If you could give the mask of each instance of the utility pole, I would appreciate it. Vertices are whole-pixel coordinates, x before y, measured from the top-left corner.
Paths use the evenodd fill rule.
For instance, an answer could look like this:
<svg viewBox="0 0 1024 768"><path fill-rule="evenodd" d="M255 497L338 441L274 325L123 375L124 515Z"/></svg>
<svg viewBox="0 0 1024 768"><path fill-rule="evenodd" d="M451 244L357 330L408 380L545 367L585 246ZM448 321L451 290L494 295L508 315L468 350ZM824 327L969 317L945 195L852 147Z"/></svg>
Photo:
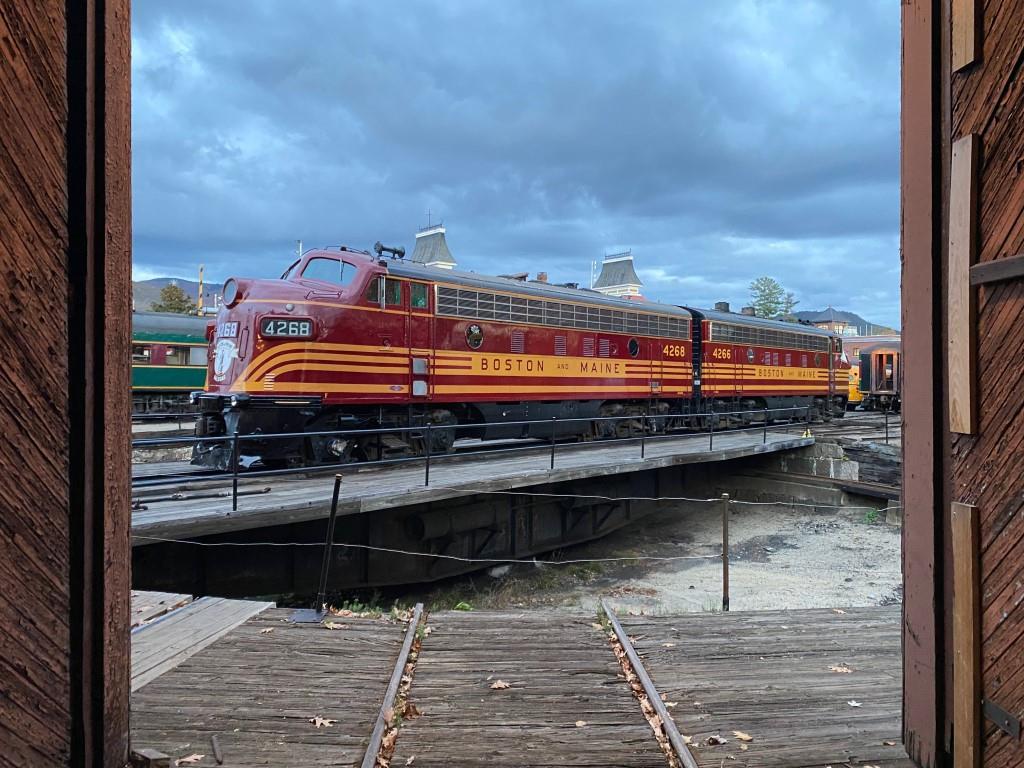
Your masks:
<svg viewBox="0 0 1024 768"><path fill-rule="evenodd" d="M199 267L199 279L197 303L197 314L201 316L203 313L204 304L203 300L204 286L204 265L200 264Z"/></svg>

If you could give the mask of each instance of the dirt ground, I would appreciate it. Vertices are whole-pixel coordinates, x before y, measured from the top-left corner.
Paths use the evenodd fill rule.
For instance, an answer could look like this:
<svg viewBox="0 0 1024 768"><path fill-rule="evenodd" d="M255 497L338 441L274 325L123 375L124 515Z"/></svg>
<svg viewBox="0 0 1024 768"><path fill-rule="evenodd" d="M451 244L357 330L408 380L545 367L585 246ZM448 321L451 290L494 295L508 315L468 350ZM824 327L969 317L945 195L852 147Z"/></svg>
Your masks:
<svg viewBox="0 0 1024 768"><path fill-rule="evenodd" d="M673 505L601 540L555 552L548 559L568 560L622 558L637 556L690 559L578 563L567 565L516 564L449 580L428 590L403 595L403 600L421 599L431 608L493 609L514 607L557 606L595 609L601 596L609 597L618 610L650 614L721 610L722 589L721 514L716 508L684 509ZM823 511L756 505L734 505L730 521L730 606L732 610L864 606L901 601L900 528L886 523L884 511L878 515L865 507Z"/></svg>

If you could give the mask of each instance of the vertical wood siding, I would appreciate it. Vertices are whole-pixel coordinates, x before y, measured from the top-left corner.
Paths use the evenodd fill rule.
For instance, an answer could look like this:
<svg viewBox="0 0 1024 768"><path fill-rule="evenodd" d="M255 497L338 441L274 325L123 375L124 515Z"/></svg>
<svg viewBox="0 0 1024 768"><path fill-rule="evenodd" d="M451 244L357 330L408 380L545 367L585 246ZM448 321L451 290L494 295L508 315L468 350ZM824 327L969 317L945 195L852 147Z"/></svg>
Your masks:
<svg viewBox="0 0 1024 768"><path fill-rule="evenodd" d="M5 1L0 7L0 121L5 133L0 149L0 284L4 311L0 312L0 355L5 373L0 379L0 418L5 430L0 446L0 624L0 738L6 760L17 766L66 765L70 748L69 542L66 523L68 487L67 337L67 235L65 43L63 5Z"/></svg>

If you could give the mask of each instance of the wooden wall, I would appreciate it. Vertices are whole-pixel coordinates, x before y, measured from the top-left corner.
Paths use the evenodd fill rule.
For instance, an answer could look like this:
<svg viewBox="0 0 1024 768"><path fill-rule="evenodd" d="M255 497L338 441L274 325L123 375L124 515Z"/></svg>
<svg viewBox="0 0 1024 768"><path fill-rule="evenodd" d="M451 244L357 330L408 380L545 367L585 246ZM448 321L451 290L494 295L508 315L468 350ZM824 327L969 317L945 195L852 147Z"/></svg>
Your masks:
<svg viewBox="0 0 1024 768"><path fill-rule="evenodd" d="M1024 743L1008 735L982 713L982 698L1021 718L1024 714L1024 403L1024 257L1024 202L1024 0L911 0L904 4L903 215L905 393L904 431L905 579L905 734L910 754L923 766L950 764L999 768L1024 765ZM928 137L930 157L915 142Z"/></svg>
<svg viewBox="0 0 1024 768"><path fill-rule="evenodd" d="M130 92L128 3L122 0L73 3L8 0L0 4L0 276L0 355L4 373L0 382L0 560L0 764L18 766L122 766L127 760L129 640L128 633L130 221Z"/></svg>
<svg viewBox="0 0 1024 768"><path fill-rule="evenodd" d="M976 293L977 327L970 330L977 348L976 392L978 419L975 434L952 434L949 466L951 501L975 505L978 514L981 603L980 622L982 696L1020 716L1024 713L1024 478L1024 405L1020 395L1024 376L1024 274L971 288ZM1024 0L989 0L982 9L980 0L957 12L964 14L959 26L972 27L980 38L980 54L951 76L950 133L953 140L973 134L980 147L980 162L975 175L978 199L968 212L977 224L976 259L981 265L1024 253L1024 75L1019 71L1024 57ZM1020 766L1024 760L1024 745L998 730L992 722L982 721L981 755L985 766ZM950 219L958 213L954 201Z"/></svg>

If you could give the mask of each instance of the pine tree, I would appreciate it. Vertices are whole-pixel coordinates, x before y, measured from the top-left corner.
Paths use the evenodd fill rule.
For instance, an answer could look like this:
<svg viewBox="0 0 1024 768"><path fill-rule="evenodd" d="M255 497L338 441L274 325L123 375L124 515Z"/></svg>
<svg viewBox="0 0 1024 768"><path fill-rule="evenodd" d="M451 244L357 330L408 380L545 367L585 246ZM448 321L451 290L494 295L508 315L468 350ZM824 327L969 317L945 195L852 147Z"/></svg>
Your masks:
<svg viewBox="0 0 1024 768"><path fill-rule="evenodd" d="M782 318L788 321L795 322L796 320L794 313L795 306L800 303L799 301L792 292L786 292L785 296L783 300Z"/></svg>
<svg viewBox="0 0 1024 768"><path fill-rule="evenodd" d="M752 304L758 317L767 318L775 318L780 315L785 305L786 295L782 286L773 278L766 276L762 276L753 281L750 285Z"/></svg>
<svg viewBox="0 0 1024 768"><path fill-rule="evenodd" d="M177 285L172 283L161 289L159 301L151 304L152 311L185 314L196 314L197 306L185 292Z"/></svg>

